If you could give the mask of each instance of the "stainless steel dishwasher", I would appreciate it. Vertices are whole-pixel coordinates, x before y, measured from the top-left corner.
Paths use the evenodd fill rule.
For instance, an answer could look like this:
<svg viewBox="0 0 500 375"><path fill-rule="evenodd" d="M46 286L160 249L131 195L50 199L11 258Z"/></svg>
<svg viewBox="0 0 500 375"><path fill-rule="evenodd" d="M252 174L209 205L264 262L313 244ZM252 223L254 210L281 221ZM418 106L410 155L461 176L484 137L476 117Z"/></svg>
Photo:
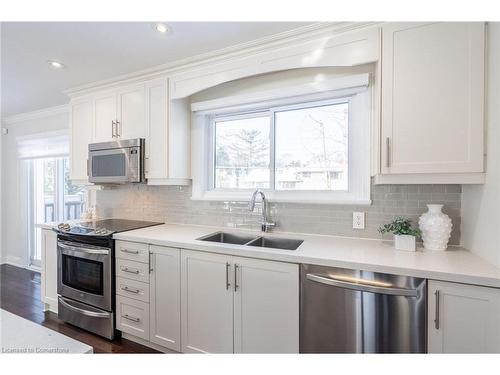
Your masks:
<svg viewBox="0 0 500 375"><path fill-rule="evenodd" d="M426 279L363 271L302 264L301 269L300 334L300 353L426 353Z"/></svg>

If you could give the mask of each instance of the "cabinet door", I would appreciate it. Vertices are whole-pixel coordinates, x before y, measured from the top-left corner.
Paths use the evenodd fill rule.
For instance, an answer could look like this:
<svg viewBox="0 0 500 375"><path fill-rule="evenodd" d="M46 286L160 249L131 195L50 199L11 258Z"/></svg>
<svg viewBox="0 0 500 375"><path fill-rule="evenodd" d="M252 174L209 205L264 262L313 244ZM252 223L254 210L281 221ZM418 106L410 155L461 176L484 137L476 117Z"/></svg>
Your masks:
<svg viewBox="0 0 500 375"><path fill-rule="evenodd" d="M500 289L474 286L454 283L433 281L429 279L428 290L428 353L500 353Z"/></svg>
<svg viewBox="0 0 500 375"><path fill-rule="evenodd" d="M118 123L117 134L120 139L146 138L146 128L145 105L145 92L144 85L135 86L123 89L118 92Z"/></svg>
<svg viewBox="0 0 500 375"><path fill-rule="evenodd" d="M74 181L87 181L88 179L87 167L88 151L88 144L92 142L93 112L93 104L91 99L89 99L70 103L70 110L71 147L70 154L70 178Z"/></svg>
<svg viewBox="0 0 500 375"><path fill-rule="evenodd" d="M42 270L41 281L41 299L47 306L45 308L57 313L58 300L57 295L57 238L56 233L51 230L43 229L41 231L42 242L41 251L41 266Z"/></svg>
<svg viewBox="0 0 500 375"><path fill-rule="evenodd" d="M222 255L194 251L182 250L181 259L181 306L182 352L215 353L233 353L233 290L231 286L231 257Z"/></svg>
<svg viewBox="0 0 500 375"><path fill-rule="evenodd" d="M152 259L150 281L150 341L176 351L180 351L180 326L181 322L180 317L180 249L155 246L149 246L152 253Z"/></svg>
<svg viewBox="0 0 500 375"><path fill-rule="evenodd" d="M382 108L381 167L382 173L393 174L418 173L456 173L483 172L483 126L485 30L484 23L394 23L383 27L382 72Z"/></svg>
<svg viewBox="0 0 500 375"><path fill-rule="evenodd" d="M95 97L94 102L94 137L93 135L94 142L105 142L114 140L114 129L113 122L117 120L117 99L115 93L108 93L110 94L99 95Z"/></svg>
<svg viewBox="0 0 500 375"><path fill-rule="evenodd" d="M299 272L298 265L294 264L235 257L234 262L235 271L234 294L234 344L236 353L298 353L299 347Z"/></svg>
<svg viewBox="0 0 500 375"><path fill-rule="evenodd" d="M166 79L160 79L146 83L146 112L147 122L146 155L146 178L151 179L164 179L168 178L168 139L167 106L167 83Z"/></svg>

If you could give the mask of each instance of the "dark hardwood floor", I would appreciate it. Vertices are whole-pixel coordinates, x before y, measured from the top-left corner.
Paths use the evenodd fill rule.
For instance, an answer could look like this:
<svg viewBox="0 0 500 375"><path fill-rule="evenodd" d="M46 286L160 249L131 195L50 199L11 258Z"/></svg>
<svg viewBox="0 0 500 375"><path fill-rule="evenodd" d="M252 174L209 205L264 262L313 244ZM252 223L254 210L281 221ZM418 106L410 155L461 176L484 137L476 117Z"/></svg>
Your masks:
<svg viewBox="0 0 500 375"><path fill-rule="evenodd" d="M110 341L92 334L76 327L65 323L58 319L57 315L51 312L43 312L43 304L40 298L40 274L36 272L6 264L0 265L0 308L54 330L89 345L93 347L95 353L159 353L158 351L149 348L126 339L121 338Z"/></svg>

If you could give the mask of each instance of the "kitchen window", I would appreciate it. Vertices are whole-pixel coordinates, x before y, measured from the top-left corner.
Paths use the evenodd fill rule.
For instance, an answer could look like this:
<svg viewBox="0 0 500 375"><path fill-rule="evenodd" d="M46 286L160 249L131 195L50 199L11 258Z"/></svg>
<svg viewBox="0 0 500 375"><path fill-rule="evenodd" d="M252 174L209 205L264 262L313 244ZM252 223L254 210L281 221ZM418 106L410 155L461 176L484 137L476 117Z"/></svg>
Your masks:
<svg viewBox="0 0 500 375"><path fill-rule="evenodd" d="M368 86L330 92L242 105L194 113L195 136L201 133L203 138L203 149L197 150L204 158L198 168L193 168L193 199L222 200L247 200L255 189L263 189L271 200L278 201L355 204L370 204L370 198L370 94Z"/></svg>

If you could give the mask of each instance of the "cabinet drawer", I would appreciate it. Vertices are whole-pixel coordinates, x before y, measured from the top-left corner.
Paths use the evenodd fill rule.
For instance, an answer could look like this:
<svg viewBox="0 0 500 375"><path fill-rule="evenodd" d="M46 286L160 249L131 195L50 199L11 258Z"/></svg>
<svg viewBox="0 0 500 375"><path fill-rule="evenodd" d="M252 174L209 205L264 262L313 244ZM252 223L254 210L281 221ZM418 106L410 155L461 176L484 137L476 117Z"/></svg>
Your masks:
<svg viewBox="0 0 500 375"><path fill-rule="evenodd" d="M118 295L116 297L116 328L121 331L128 333L146 340L149 340L149 304L136 300Z"/></svg>
<svg viewBox="0 0 500 375"><path fill-rule="evenodd" d="M122 259L131 260L144 263L149 263L149 248L148 244L131 242L123 241L116 241L116 251L115 258Z"/></svg>
<svg viewBox="0 0 500 375"><path fill-rule="evenodd" d="M127 279L120 277L116 277L116 294L145 302L149 304L149 284L133 280Z"/></svg>
<svg viewBox="0 0 500 375"><path fill-rule="evenodd" d="M138 281L146 283L149 283L149 265L143 263L127 260L120 259L116 259L116 276Z"/></svg>

